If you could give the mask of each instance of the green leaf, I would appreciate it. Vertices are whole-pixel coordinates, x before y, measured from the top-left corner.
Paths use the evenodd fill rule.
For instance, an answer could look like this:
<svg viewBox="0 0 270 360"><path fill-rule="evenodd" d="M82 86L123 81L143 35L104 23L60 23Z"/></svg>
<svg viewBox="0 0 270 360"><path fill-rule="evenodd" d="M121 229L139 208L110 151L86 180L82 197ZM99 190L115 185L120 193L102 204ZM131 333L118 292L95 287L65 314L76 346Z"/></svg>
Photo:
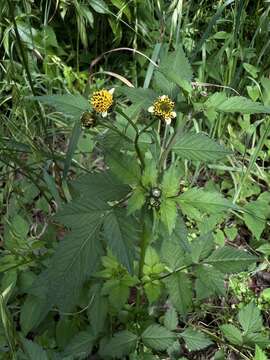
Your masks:
<svg viewBox="0 0 270 360"><path fill-rule="evenodd" d="M156 165L156 162L152 159L150 160L146 160L145 162L145 166L144 173L143 171L141 182L142 180L142 185L145 187L153 187L157 186L157 181L158 173Z"/></svg>
<svg viewBox="0 0 270 360"><path fill-rule="evenodd" d="M133 192L131 197L129 198L128 203L128 216L136 211L141 209L145 202L145 196L143 188L137 187Z"/></svg>
<svg viewBox="0 0 270 360"><path fill-rule="evenodd" d="M169 269L174 270L175 270L181 266L183 266L185 262L185 253L181 246L177 243L174 241L169 241L166 237L162 244L161 253L162 260L165 262Z"/></svg>
<svg viewBox="0 0 270 360"><path fill-rule="evenodd" d="M169 53L162 61L160 65L159 70L167 79L183 88L188 91L192 90L191 89L191 85L190 83L193 75L191 67L181 45L179 45L176 51Z"/></svg>
<svg viewBox="0 0 270 360"><path fill-rule="evenodd" d="M221 193L215 192L206 191L200 188L191 188L180 195L177 199L183 213L192 218L197 217L197 211L199 211L210 214L215 214L224 212L228 210L233 207L232 203L226 199L222 197Z"/></svg>
<svg viewBox="0 0 270 360"><path fill-rule="evenodd" d="M164 199L161 201L160 210L160 214L161 220L163 223L167 228L169 232L169 234L171 234L175 226L177 215L177 211L176 202L172 199L166 198L168 199Z"/></svg>
<svg viewBox="0 0 270 360"><path fill-rule="evenodd" d="M114 209L105 217L104 224L104 235L109 247L111 250L114 256L116 256L119 262L127 268L129 272L133 273L133 264L135 257L135 249L137 242L139 233L138 229L138 225L134 217L127 216L125 209Z"/></svg>
<svg viewBox="0 0 270 360"><path fill-rule="evenodd" d="M180 177L176 168L173 164L165 173L165 174L162 180L162 186L161 184L162 194L166 197L171 197L177 195L177 194L179 190L180 181Z"/></svg>
<svg viewBox="0 0 270 360"><path fill-rule="evenodd" d="M143 342L145 346L149 347L152 349L159 351L165 350L174 343L176 337L173 333L164 327L157 324L152 324L142 333L141 337Z"/></svg>
<svg viewBox="0 0 270 360"><path fill-rule="evenodd" d="M66 155L65 161L64 162L63 179L65 180L68 174L68 171L72 162L73 157L77 147L78 142L80 137L81 131L81 126L80 119L76 121L73 127L71 135L69 140L68 149Z"/></svg>
<svg viewBox="0 0 270 360"><path fill-rule="evenodd" d="M165 284L168 290L170 300L178 312L182 315L186 315L192 306L192 297L191 282L186 274L182 272L178 272L169 276L165 280Z"/></svg>
<svg viewBox="0 0 270 360"><path fill-rule="evenodd" d="M243 341L242 334L240 330L233 325L231 324L221 325L220 328L221 330L226 339L231 343L237 345L242 345Z"/></svg>
<svg viewBox="0 0 270 360"><path fill-rule="evenodd" d="M48 271L48 281L49 283L48 296L54 304L58 305L62 311L70 311L77 301L81 289L85 281L89 279L91 275L97 268L100 261L100 257L103 251L100 239L100 228L103 218L104 212L108 210L108 206L97 199L92 203L87 198L83 199L80 198L64 206L64 207L56 217L72 230L59 244L56 251L53 256Z"/></svg>
<svg viewBox="0 0 270 360"><path fill-rule="evenodd" d="M81 198L87 197L90 201L95 201L96 198L100 200L105 202L110 201L114 201L119 200L126 196L130 190L129 186L124 185L109 171L102 171L104 172L91 173L80 177L71 183L71 189L78 193Z"/></svg>
<svg viewBox="0 0 270 360"><path fill-rule="evenodd" d="M181 338L182 336L185 341L186 345L189 351L195 351L203 349L209 346L214 343L205 335L205 334L200 331L194 330L192 328L188 328L183 332L181 334Z"/></svg>
<svg viewBox="0 0 270 360"><path fill-rule="evenodd" d="M211 256L206 259L205 262L213 266L219 270L224 273L231 273L243 271L250 265L258 260L258 258L252 255L245 251L231 247L225 246L214 251Z"/></svg>
<svg viewBox="0 0 270 360"><path fill-rule="evenodd" d="M139 88L135 88L123 87L122 89L121 87L121 92L129 98L136 109L134 111L135 114L139 113L142 109L146 111L148 110L148 109L153 103L157 97L158 96L153 90L149 89Z"/></svg>
<svg viewBox="0 0 270 360"><path fill-rule="evenodd" d="M133 185L134 184L138 184L140 180L140 168L138 163L135 158L115 151L110 151L110 153L107 153L105 156L106 161L110 168L110 169L115 176L125 184Z"/></svg>
<svg viewBox="0 0 270 360"><path fill-rule="evenodd" d="M27 355L29 360L48 360L48 358L47 354L40 345L39 345L35 342L25 339L22 338L21 341L23 345L24 350Z"/></svg>
<svg viewBox="0 0 270 360"><path fill-rule="evenodd" d="M235 97L231 97L222 103L221 103L217 106L217 110L224 112L238 112L244 114L248 114L265 113L269 114L270 112L270 107L265 106L261 103L257 102L253 102L253 101L244 97L238 96L233 96Z"/></svg>
<svg viewBox="0 0 270 360"><path fill-rule="evenodd" d="M254 304L256 303L251 302L240 310L238 316L239 321L246 335L255 332L259 332L262 330L263 324L262 317L260 311L256 305Z"/></svg>
<svg viewBox="0 0 270 360"><path fill-rule="evenodd" d="M32 98L34 99L52 106L53 107L58 111L63 113L66 115L79 118L82 114L84 112L89 110L90 109L90 105L87 99L80 95L70 95L69 94L65 95L41 96L40 96Z"/></svg>
<svg viewBox="0 0 270 360"><path fill-rule="evenodd" d="M200 265L196 267L196 277L197 275L196 286L197 298L200 300L204 299L214 294L224 296L225 294L224 279L224 274L223 274L217 270L212 267Z"/></svg>
<svg viewBox="0 0 270 360"><path fill-rule="evenodd" d="M203 235L192 240L191 245L191 257L194 263L198 263L199 261L204 259L209 256L214 249L214 239L213 234L209 233L204 235Z"/></svg>
<svg viewBox="0 0 270 360"><path fill-rule="evenodd" d="M176 330L178 323L178 318L177 313L174 307L173 306L169 306L171 307L166 311L164 319L164 324L167 329L172 331L175 330Z"/></svg>
<svg viewBox="0 0 270 360"><path fill-rule="evenodd" d="M260 240L261 235L265 228L266 224L266 212L268 207L266 202L258 200L257 201L251 202L250 202L243 207L244 211L244 216L243 214L245 224L252 233L256 238L258 240Z"/></svg>
<svg viewBox="0 0 270 360"><path fill-rule="evenodd" d="M107 356L121 358L121 359L130 354L134 351L137 343L137 335L136 335L131 332L127 330L125 330L117 333L111 338L101 351L103 356Z"/></svg>
<svg viewBox="0 0 270 360"><path fill-rule="evenodd" d="M224 158L232 152L210 138L206 135L202 133L185 133L179 138L175 144L172 149L177 155L183 159L191 160L196 161L215 161Z"/></svg>
<svg viewBox="0 0 270 360"><path fill-rule="evenodd" d="M90 304L87 310L88 320L89 318L91 328L94 336L96 336L103 330L107 316L108 307L107 300L104 296L101 295L101 285L99 284L95 284L97 285L92 286L89 292L89 298Z"/></svg>
<svg viewBox="0 0 270 360"><path fill-rule="evenodd" d="M266 355L260 347L256 345L255 355L253 359L254 360L268 360L268 357Z"/></svg>
<svg viewBox="0 0 270 360"><path fill-rule="evenodd" d="M82 332L78 332L65 349L63 355L63 356L67 356L86 357L90 354L91 354L95 338L92 334L86 331L80 331Z"/></svg>

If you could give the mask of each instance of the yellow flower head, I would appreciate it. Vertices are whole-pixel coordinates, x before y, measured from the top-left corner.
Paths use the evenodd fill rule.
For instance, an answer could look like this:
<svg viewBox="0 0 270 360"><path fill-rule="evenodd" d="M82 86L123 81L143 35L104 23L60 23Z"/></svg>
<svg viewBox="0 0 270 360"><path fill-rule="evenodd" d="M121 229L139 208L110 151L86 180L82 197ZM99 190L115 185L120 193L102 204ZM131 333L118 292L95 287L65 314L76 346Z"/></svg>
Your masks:
<svg viewBox="0 0 270 360"><path fill-rule="evenodd" d="M91 103L93 107L93 108L97 113L101 113L102 116L105 117L107 116L109 108L112 106L113 102L113 96L114 88L109 90L104 89L97 91L94 92L91 98Z"/></svg>
<svg viewBox="0 0 270 360"><path fill-rule="evenodd" d="M156 116L157 116L165 120L168 125L171 123L171 119L175 118L176 117L176 113L174 110L174 102L166 95L162 95L154 102L152 106L149 107L148 111Z"/></svg>

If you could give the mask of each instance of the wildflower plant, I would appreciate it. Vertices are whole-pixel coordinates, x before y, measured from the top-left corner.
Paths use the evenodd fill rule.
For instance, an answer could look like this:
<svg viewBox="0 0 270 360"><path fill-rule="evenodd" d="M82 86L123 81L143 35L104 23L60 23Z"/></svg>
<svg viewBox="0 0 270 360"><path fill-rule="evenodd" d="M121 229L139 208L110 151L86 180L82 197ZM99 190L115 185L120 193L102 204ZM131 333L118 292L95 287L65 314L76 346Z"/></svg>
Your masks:
<svg viewBox="0 0 270 360"><path fill-rule="evenodd" d="M215 242L212 230L232 212L238 212L242 209L217 190L202 187L193 175L200 167L206 168L219 162L224 163L233 155L229 144L221 144L196 127L196 131L192 128L193 120L198 114L206 121L213 121L219 112L234 112L257 113L270 111L265 106L239 96L230 97L224 93L215 93L198 100L197 92L193 88L194 75L181 46L174 51L166 53L155 68L150 88L135 88L120 86L112 90L95 90L87 100L80 95L40 97L39 100L54 105L75 123L64 168L66 175L72 164L72 157L80 131L90 131L103 161L101 168L83 175L69 184L69 201L61 206L54 220L66 226L67 235L60 242L49 262L44 263L45 269L29 291L27 302L32 301L36 316L28 330L36 328L54 307L62 314L75 314L83 312L85 316L79 333L68 343L64 356L86 356L93 351L98 353L101 359L124 359L126 355L133 359L155 359L154 355L178 353L178 359L185 353L200 350L215 344L216 338L196 325L192 318L193 311L209 299L223 297L226 292L225 281L229 274L241 272L254 265L259 258L243 249L238 249L230 245L218 246ZM88 126L81 126L82 119L93 119ZM187 224L194 223L192 230Z"/></svg>

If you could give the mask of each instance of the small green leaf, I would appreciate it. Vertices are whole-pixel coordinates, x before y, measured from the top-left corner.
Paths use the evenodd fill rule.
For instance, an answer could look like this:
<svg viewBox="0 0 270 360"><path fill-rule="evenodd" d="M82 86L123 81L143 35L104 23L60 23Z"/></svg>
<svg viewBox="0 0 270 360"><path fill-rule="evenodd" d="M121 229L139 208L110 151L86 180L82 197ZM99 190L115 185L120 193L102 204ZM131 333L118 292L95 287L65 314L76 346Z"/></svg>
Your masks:
<svg viewBox="0 0 270 360"><path fill-rule="evenodd" d="M165 284L168 290L170 300L178 312L182 315L186 315L192 306L192 297L191 282L187 275L183 272L179 272L168 276L165 280Z"/></svg>
<svg viewBox="0 0 270 360"><path fill-rule="evenodd" d="M232 113L230 112L238 112L244 114L249 114L264 113L269 114L270 112L270 107L265 106L261 103L257 102L253 102L253 101L244 97L238 96L234 96L227 99L227 100L222 103L218 105L217 110L219 111Z"/></svg>
<svg viewBox="0 0 270 360"><path fill-rule="evenodd" d="M178 323L178 318L177 313L174 307L173 306L169 306L171 307L166 311L164 319L164 325L165 325L167 329L172 330L170 331L176 330Z"/></svg>
<svg viewBox="0 0 270 360"><path fill-rule="evenodd" d="M128 213L129 215L135 212L136 211L141 209L145 202L145 196L143 188L137 187L133 192L131 197L129 198L128 203Z"/></svg>
<svg viewBox="0 0 270 360"><path fill-rule="evenodd" d="M174 270L175 270L181 266L183 266L185 262L185 253L181 246L177 243L173 241L168 241L168 239L165 239L162 244L161 253L162 260L165 262L169 269Z"/></svg>
<svg viewBox="0 0 270 360"><path fill-rule="evenodd" d="M247 334L255 332L259 332L262 330L263 324L262 317L260 311L256 305L254 304L256 303L251 302L240 310L238 316L239 321L246 335Z"/></svg>
<svg viewBox="0 0 270 360"><path fill-rule="evenodd" d="M240 330L233 325L231 324L221 325L220 328L221 330L226 339L231 343L237 345L242 345L243 341L242 334Z"/></svg>
<svg viewBox="0 0 270 360"><path fill-rule="evenodd" d="M205 262L212 265L219 270L224 273L232 273L240 271L244 271L248 266L257 261L257 257L248 253L246 251L227 246L225 246L214 251L211 256L206 259Z"/></svg>
<svg viewBox="0 0 270 360"><path fill-rule="evenodd" d="M23 345L24 350L27 355L29 360L47 360L49 359L45 350L43 350L43 348L35 342L25 339L22 338L21 340Z"/></svg>
<svg viewBox="0 0 270 360"><path fill-rule="evenodd" d="M176 337L173 333L164 327L161 326L157 324L153 324L148 327L141 335L144 345L153 349L159 351L165 350L174 343Z"/></svg>
<svg viewBox="0 0 270 360"><path fill-rule="evenodd" d="M200 331L194 330L192 328L188 328L183 332L181 334L181 338L182 336L185 341L186 345L189 351L195 351L203 349L209 346L214 343L205 335L205 334Z"/></svg>
<svg viewBox="0 0 270 360"><path fill-rule="evenodd" d="M199 261L204 259L209 256L214 249L214 239L212 234L208 232L208 234L203 235L192 240L191 245L191 257L194 263L198 263Z"/></svg>
<svg viewBox="0 0 270 360"><path fill-rule="evenodd" d="M197 282L199 280L202 284L201 283L202 286L198 289L202 289L198 295L197 291L197 295L200 300L209 297L209 296L214 294L219 295L225 295L224 276L225 275L212 267L201 265L200 265L196 267Z"/></svg>
<svg viewBox="0 0 270 360"><path fill-rule="evenodd" d="M175 166L173 164L165 173L164 177L163 177L161 189L162 189L162 194L166 197L171 197L177 195L178 191L179 191L180 179L178 172Z"/></svg>
<svg viewBox="0 0 270 360"><path fill-rule="evenodd" d="M127 355L131 354L135 349L137 342L137 335L136 335L129 331L125 330L117 333L111 338L101 351L103 356L108 356L112 357L123 358Z"/></svg>
<svg viewBox="0 0 270 360"><path fill-rule="evenodd" d="M196 161L215 161L224 158L232 152L210 138L206 135L202 133L186 133L181 136L173 147L173 151L180 157L184 159Z"/></svg>
<svg viewBox="0 0 270 360"><path fill-rule="evenodd" d="M177 211L176 202L172 199L163 199L161 202L160 208L160 212L161 220L163 223L167 228L169 232L169 234L171 234L175 226L177 215Z"/></svg>
<svg viewBox="0 0 270 360"><path fill-rule="evenodd" d="M63 356L75 356L86 357L90 354L91 354L95 338L92 334L86 331L82 331L77 333L67 346L64 351Z"/></svg>
<svg viewBox="0 0 270 360"><path fill-rule="evenodd" d="M268 358L261 348L257 345L256 346L255 355L253 359L254 360L268 360Z"/></svg>
<svg viewBox="0 0 270 360"><path fill-rule="evenodd" d="M267 207L268 209L267 203L263 201L257 200L258 201L250 202L244 206L244 216L243 214L245 224L246 224L249 229L256 238L258 240L260 240L261 235L265 228L266 224L266 217Z"/></svg>

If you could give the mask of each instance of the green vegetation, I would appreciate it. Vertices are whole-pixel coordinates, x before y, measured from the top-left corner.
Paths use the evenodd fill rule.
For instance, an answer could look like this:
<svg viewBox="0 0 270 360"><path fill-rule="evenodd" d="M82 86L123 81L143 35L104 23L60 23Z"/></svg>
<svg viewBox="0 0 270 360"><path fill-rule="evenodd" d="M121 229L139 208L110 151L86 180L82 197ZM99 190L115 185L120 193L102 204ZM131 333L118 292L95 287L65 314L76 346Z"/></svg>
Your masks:
<svg viewBox="0 0 270 360"><path fill-rule="evenodd" d="M270 233L269 229L270 209L270 77L269 2L246 0L209 1L97 0L62 0L56 1L2 0L0 6L1 89L0 156L0 359L37 360L108 359L150 360L159 359L186 360L223 360L227 359L270 360L270 270Z"/></svg>

